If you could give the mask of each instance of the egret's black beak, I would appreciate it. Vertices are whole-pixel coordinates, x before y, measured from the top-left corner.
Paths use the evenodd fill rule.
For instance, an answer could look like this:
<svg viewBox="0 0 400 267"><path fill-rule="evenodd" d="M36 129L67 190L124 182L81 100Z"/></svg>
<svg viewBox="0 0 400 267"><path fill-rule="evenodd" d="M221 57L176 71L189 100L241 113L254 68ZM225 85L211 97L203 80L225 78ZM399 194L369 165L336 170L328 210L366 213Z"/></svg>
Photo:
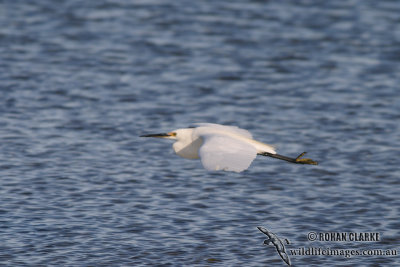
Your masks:
<svg viewBox="0 0 400 267"><path fill-rule="evenodd" d="M139 137L148 137L163 138L169 137L173 134L169 133L160 133L158 134L152 134L142 135Z"/></svg>

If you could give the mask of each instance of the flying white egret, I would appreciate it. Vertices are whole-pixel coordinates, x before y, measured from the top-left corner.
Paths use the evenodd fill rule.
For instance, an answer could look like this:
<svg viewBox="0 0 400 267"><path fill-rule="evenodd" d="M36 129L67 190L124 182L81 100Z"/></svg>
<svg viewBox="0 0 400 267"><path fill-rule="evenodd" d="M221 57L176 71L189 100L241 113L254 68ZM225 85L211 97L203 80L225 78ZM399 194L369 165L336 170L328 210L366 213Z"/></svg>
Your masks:
<svg viewBox="0 0 400 267"><path fill-rule="evenodd" d="M141 135L141 137L154 137L177 140L173 145L174 152L183 158L192 159L196 159L200 158L203 166L208 170L219 170L239 172L247 169L255 158L257 154L287 161L293 163L318 165L316 161L302 157L306 152L301 153L297 158L292 158L277 154L273 146L254 140L250 132L235 126L229 126L210 123L197 123L195 127L179 129L166 133Z"/></svg>

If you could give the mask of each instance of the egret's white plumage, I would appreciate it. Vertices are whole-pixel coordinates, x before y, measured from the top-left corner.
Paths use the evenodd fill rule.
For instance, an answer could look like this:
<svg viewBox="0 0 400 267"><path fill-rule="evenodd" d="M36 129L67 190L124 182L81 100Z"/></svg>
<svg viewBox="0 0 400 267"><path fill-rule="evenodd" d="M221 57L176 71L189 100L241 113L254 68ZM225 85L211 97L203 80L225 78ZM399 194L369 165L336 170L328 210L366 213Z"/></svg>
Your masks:
<svg viewBox="0 0 400 267"><path fill-rule="evenodd" d="M274 157L296 163L309 164L314 164L310 163L294 162L298 160L276 154L275 148L271 145L254 140L250 132L235 126L229 126L210 123L197 123L195 127L178 129L168 133L144 135L141 137L159 137L176 140L172 147L178 156L189 159L196 159L200 158L203 165L207 170L219 170L240 172L248 168L258 154L266 156Z"/></svg>

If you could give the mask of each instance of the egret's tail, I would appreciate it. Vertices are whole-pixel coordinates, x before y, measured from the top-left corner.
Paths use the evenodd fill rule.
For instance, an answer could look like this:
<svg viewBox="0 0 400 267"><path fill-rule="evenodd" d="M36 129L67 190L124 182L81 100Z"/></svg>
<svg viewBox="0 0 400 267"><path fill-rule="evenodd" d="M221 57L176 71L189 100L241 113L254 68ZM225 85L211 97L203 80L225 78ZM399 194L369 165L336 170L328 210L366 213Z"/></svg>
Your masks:
<svg viewBox="0 0 400 267"><path fill-rule="evenodd" d="M277 154L273 154L266 152L261 152L263 153L259 153L259 155L266 156L283 160L293 163L299 164L303 164L318 165L318 162L311 159L305 158L301 158L307 153L305 152L301 153L298 157L294 158L289 157Z"/></svg>

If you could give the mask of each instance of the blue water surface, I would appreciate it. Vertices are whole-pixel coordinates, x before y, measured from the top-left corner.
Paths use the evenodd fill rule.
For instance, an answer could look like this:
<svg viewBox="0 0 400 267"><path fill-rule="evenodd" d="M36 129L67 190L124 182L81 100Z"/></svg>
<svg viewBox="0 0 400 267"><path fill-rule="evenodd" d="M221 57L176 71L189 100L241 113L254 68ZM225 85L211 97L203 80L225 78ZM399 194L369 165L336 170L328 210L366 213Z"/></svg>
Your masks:
<svg viewBox="0 0 400 267"><path fill-rule="evenodd" d="M192 1L184 0L12 1L6 0L0 3L0 265L5 266L286 266L273 246L263 246L264 235L255 227L262 226L291 242L285 249L316 247L347 250L400 250L400 134L400 1L337 1ZM164 132L187 126L195 122L210 122L239 126L252 132L257 140L276 145L280 154L294 157L307 150L308 156L320 162L318 166L292 164L274 159L258 157L247 171L240 173L206 171L199 161L183 159L174 154L169 141L138 138L140 134ZM400 257L396 256L290 256L293 266L400 266ZM381 237L379 242L328 242L307 240L308 232L379 232Z"/></svg>

